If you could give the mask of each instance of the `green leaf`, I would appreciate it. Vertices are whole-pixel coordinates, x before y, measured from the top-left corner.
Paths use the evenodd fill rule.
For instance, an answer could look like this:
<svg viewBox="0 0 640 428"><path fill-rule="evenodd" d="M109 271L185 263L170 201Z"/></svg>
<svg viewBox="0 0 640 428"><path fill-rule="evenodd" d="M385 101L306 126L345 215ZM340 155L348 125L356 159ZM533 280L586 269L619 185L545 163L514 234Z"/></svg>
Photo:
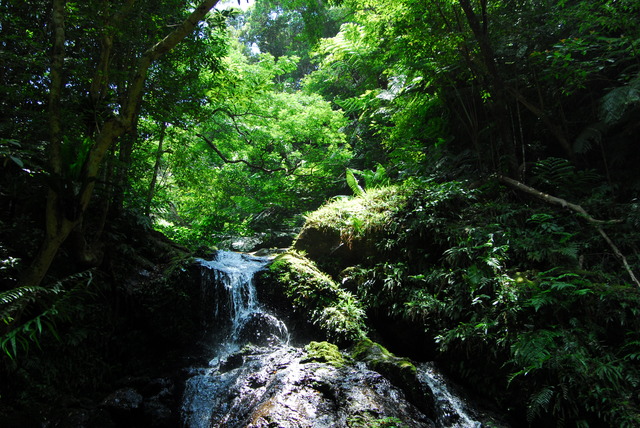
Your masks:
<svg viewBox="0 0 640 428"><path fill-rule="evenodd" d="M355 196L364 196L365 192L363 188L359 185L358 181L354 174L353 170L347 168L346 173L346 182L353 192Z"/></svg>
<svg viewBox="0 0 640 428"><path fill-rule="evenodd" d="M24 165L23 161L19 158L15 156L11 155L10 154L10 159L20 167L23 168L24 166Z"/></svg>

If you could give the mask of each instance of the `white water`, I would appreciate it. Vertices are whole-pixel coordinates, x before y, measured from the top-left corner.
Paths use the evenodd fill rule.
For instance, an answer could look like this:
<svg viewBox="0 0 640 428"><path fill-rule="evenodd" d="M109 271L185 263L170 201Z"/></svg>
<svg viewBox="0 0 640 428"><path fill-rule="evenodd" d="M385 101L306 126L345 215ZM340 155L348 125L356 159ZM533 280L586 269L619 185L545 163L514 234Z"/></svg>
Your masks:
<svg viewBox="0 0 640 428"><path fill-rule="evenodd" d="M224 337L217 336L217 340L221 341L216 357L213 362L237 350L248 341L246 337L241 337L245 326L249 329L253 339L257 339L262 335L268 335L269 331L260 331L262 327L268 327L274 340L288 343L288 332L286 326L278 319L266 311L258 302L254 279L255 274L265 267L269 259L236 252L218 251L214 259L209 261L199 259L200 264L203 268L203 287L213 289L214 296L213 318L216 324L215 328L230 322L230 329Z"/></svg>
<svg viewBox="0 0 640 428"><path fill-rule="evenodd" d="M229 389L229 382L233 382L233 378L211 376L227 358L248 342L265 334L267 342L287 346L290 336L284 323L264 310L258 302L254 279L255 274L266 266L268 259L235 252L218 251L214 259L209 261L201 259L197 260L203 268L202 275L203 294L213 294L213 329L223 329L209 339L220 343L209 343L215 350L209 363L209 367L190 368L191 378L186 381L182 410L184 426L196 428L210 427L212 415L216 408L224 408L226 403L217 402L221 389ZM246 326L250 339L246 338L247 332L242 330Z"/></svg>
<svg viewBox="0 0 640 428"><path fill-rule="evenodd" d="M238 328L242 321L250 314L258 310L258 306L253 276L266 265L268 260L238 253L218 251L214 260L208 261L200 259L200 264L209 269L203 272L206 278L207 286L215 287L221 285L225 288L227 296L227 302L216 299L214 311L215 318L219 319L225 307L230 311L230 320L234 328Z"/></svg>
<svg viewBox="0 0 640 428"><path fill-rule="evenodd" d="M436 423L438 427L447 428L478 428L482 427L482 423L473 419L471 414L473 411L467 403L458 395L449 388L446 380L440 372L436 369L432 363L423 363L418 366L418 377L420 382L427 385L433 393L437 415Z"/></svg>

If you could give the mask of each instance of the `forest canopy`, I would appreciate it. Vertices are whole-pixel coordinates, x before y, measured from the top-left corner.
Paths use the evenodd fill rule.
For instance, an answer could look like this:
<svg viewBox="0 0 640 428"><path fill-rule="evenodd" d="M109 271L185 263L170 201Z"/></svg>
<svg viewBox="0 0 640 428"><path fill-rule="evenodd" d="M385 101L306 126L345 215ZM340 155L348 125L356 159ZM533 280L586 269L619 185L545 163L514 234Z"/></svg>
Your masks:
<svg viewBox="0 0 640 428"><path fill-rule="evenodd" d="M254 2L97 0L0 0L0 283L1 342L6 359L13 361L42 331L45 320L54 320L56 299L66 294L60 280L104 268L125 245L122 225L151 233L160 232L187 249L223 247L237 237L295 235L319 207L328 211L355 195L365 207L379 207L375 195L402 195L388 203L393 223L378 227L397 234L376 241L377 256L392 248L399 261L359 266L371 289L363 292L374 312L388 304L394 317L434 323L431 311L441 310L455 327L437 325L442 349L474 341L490 316L504 316L503 333L485 333L514 368L512 380L536 372L536 386L528 390L532 422L546 413L580 422L585 413L601 421L627 423L637 416L637 395L623 402L624 412L614 406L616 388L627 391L638 385L639 334L634 333L640 270L640 177L637 166L640 161L640 2L633 0L258 0ZM586 360L608 367L598 397L603 404L575 407L589 394L579 390L570 405L562 401L560 390L588 373L578 366ZM367 214L342 212L325 227L353 243L376 227ZM533 346L561 353L560 341L575 351L573 361L554 359L551 351L531 356ZM558 328L520 322L520 310L539 315ZM584 323L571 315L586 297L595 295ZM526 304L516 297L506 302L516 283L527 289ZM602 345L602 359L574 357ZM372 295L377 277L390 287ZM602 326L594 321L600 308L609 316ZM557 380L558 366L573 374ZM395 295L393 276L402 277ZM609 334L615 320L621 331Z"/></svg>

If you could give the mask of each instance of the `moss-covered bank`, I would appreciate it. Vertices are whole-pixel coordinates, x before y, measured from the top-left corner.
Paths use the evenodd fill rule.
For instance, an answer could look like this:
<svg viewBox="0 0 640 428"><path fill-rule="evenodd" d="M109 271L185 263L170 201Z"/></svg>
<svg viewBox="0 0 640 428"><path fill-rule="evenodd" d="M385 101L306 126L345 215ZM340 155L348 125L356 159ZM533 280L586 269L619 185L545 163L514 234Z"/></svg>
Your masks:
<svg viewBox="0 0 640 428"><path fill-rule="evenodd" d="M281 254L272 262L268 271L263 275L262 282L267 282L268 286L262 288L262 293L266 295L263 301L277 305L287 300L293 305L279 308L284 312L293 308L293 315L300 320L308 320L328 339L340 344L350 343L365 336L366 327L365 318L365 313L358 299L350 292L343 289L328 275L320 271L314 263L300 253L294 251Z"/></svg>

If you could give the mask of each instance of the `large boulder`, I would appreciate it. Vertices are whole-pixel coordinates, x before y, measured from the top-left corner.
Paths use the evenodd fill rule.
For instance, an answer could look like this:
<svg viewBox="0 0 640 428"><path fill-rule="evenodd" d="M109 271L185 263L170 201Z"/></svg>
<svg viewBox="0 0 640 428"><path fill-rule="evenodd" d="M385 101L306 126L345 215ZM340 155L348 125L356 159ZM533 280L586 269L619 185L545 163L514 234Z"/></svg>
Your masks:
<svg viewBox="0 0 640 428"><path fill-rule="evenodd" d="M232 369L216 367L211 370L204 370L187 382L185 402L183 406L183 423L187 426L269 427L344 427L401 426L409 428L425 428L434 426L432 420L406 399L405 393L383 376L360 363L350 363L347 358L341 360L334 355L338 348L317 344L304 351L298 348L282 347L277 349L257 348L247 348L241 352L242 365ZM328 360L318 355L332 353Z"/></svg>
<svg viewBox="0 0 640 428"><path fill-rule="evenodd" d="M293 244L293 249L306 254L308 258L314 261L326 272L335 276L343 269L349 266L357 265L374 258L379 254L378 244L389 234L394 214L401 207L406 205L406 197L398 187L391 186L383 188L369 190L365 195L355 198L337 198L306 217L305 224Z"/></svg>

